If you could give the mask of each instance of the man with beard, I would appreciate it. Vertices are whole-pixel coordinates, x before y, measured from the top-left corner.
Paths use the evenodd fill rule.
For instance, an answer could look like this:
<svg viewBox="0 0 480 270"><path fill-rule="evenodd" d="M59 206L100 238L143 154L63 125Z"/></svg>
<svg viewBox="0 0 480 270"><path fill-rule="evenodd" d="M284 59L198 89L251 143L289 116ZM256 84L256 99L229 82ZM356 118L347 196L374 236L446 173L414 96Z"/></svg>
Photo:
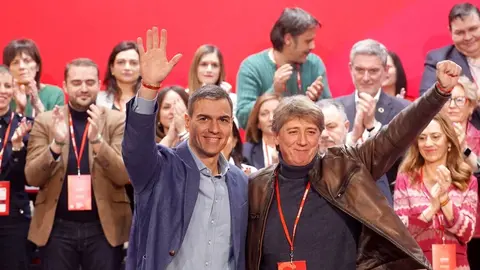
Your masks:
<svg viewBox="0 0 480 270"><path fill-rule="evenodd" d="M271 92L286 96L301 94L307 95L311 100L316 101L320 98L327 98L331 97L326 75L326 69L321 59L311 52L315 47L316 30L321 25L312 15L299 8L286 8L274 25L270 34L272 48L256 53L246 58L240 66L237 77L237 95L238 101L236 115L241 127L246 128L248 118L257 98L266 92Z"/></svg>
<svg viewBox="0 0 480 270"><path fill-rule="evenodd" d="M321 133L319 146L322 154L326 152L328 148L345 144L352 146L356 144L353 140L353 138L359 138L364 132L364 127L362 121L363 117L363 113L358 113L355 118L352 129L352 132L349 133L350 125L345 109L341 103L332 99L326 99L324 100L320 100L317 104L321 110L324 116L325 129ZM383 193L390 204L393 205L393 198L389 186L387 177L384 174L380 179L376 181L377 186Z"/></svg>

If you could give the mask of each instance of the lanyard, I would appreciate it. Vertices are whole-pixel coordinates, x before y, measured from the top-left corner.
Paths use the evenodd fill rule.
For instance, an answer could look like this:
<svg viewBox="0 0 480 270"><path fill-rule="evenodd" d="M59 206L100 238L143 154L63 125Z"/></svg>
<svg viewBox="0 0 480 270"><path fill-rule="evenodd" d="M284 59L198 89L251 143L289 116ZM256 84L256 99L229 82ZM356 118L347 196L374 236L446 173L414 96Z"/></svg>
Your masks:
<svg viewBox="0 0 480 270"><path fill-rule="evenodd" d="M8 140L8 138L10 131L14 116L14 112L11 112L10 122L7 127L3 140L3 145L1 150L0 151L0 170L1 172L2 160L3 162L4 151L5 151Z"/></svg>
<svg viewBox="0 0 480 270"><path fill-rule="evenodd" d="M297 69L296 71L297 73L297 84L298 88L297 90L297 94L302 94L303 91L302 88L301 74L300 69L301 68L300 64L298 64L296 65ZM277 69L281 66L277 65Z"/></svg>
<svg viewBox="0 0 480 270"><path fill-rule="evenodd" d="M311 184L309 181L308 183L305 190L296 218L294 224L293 229L292 236L290 239L290 235L286 224L281 205L281 201L280 197L279 186L278 173L276 176L276 181L275 185L277 200L279 214L283 227L285 235L290 246L290 258L291 262L293 262L294 250L294 242L296 231L297 226L302 212L303 212L303 208L308 194L310 189Z"/></svg>
<svg viewBox="0 0 480 270"><path fill-rule="evenodd" d="M72 118L70 113L69 116L69 125L72 143L73 148L77 161L78 176L79 174L80 176L80 165L86 142L89 125L88 121L82 137L82 142L80 148L80 152L78 152L75 137L73 126L73 123Z"/></svg>

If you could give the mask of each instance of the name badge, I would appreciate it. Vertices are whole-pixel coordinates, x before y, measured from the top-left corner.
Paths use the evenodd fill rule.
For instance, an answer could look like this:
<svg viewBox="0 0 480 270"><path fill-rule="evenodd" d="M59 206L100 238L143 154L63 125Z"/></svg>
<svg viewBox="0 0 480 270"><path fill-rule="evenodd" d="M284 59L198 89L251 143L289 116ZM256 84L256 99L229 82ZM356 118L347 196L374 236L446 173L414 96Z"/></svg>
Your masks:
<svg viewBox="0 0 480 270"><path fill-rule="evenodd" d="M0 216L7 216L9 215L10 201L10 182L8 181L0 181Z"/></svg>
<svg viewBox="0 0 480 270"><path fill-rule="evenodd" d="M452 270L456 269L456 246L453 244L432 244L432 262L433 270Z"/></svg>
<svg viewBox="0 0 480 270"><path fill-rule="evenodd" d="M278 270L306 270L306 261L294 261L290 262L279 262L278 265Z"/></svg>
<svg viewBox="0 0 480 270"><path fill-rule="evenodd" d="M68 211L85 211L92 210L91 183L91 175L68 175Z"/></svg>

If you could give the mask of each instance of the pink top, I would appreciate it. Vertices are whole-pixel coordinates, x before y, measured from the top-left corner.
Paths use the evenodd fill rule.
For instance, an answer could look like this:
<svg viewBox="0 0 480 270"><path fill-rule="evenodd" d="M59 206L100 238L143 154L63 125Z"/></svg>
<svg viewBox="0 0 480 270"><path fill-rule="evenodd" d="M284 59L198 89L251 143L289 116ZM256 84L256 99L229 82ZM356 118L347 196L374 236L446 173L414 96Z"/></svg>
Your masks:
<svg viewBox="0 0 480 270"><path fill-rule="evenodd" d="M456 244L457 262L457 269L469 269L467 254L466 243L473 237L476 222L478 199L477 191L478 187L476 178L472 176L467 190L462 192L452 186L448 194L453 205L453 212L454 218L451 223L445 218L441 210L437 213L431 221L426 223L418 218L421 214L430 204L429 193L422 181L412 184L407 175L399 172L396 181L394 195L394 210L409 230L420 246L428 260L432 262L432 244L442 244L441 235L439 232L440 224L445 228L445 244Z"/></svg>
<svg viewBox="0 0 480 270"><path fill-rule="evenodd" d="M467 126L466 138L465 138L467 145L477 157L480 157L480 131L476 129L473 125L469 124ZM480 222L477 222L475 231L474 236L476 238L480 238ZM480 202L477 208L477 219L480 219L479 217L480 213Z"/></svg>

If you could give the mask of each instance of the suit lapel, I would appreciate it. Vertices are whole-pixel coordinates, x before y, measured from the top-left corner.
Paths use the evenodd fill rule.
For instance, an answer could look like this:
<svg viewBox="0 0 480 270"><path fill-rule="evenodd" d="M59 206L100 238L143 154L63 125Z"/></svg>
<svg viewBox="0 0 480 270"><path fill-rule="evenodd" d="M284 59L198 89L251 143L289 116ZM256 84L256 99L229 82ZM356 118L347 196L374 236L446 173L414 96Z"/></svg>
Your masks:
<svg viewBox="0 0 480 270"><path fill-rule="evenodd" d="M70 139L66 140L65 144L62 149L62 153L61 156L63 164L64 174L62 175L65 175L68 167L68 163L70 144L71 139L69 120L69 112L68 105L65 105L63 108L64 117L65 119L64 120L67 127L68 137ZM54 132L53 129L52 132Z"/></svg>
<svg viewBox="0 0 480 270"><path fill-rule="evenodd" d="M456 48L453 48L452 52L450 57L452 61L456 63L461 66L463 73L466 76L471 80L473 80L473 77L470 70L470 67L465 56L459 52Z"/></svg>
<svg viewBox="0 0 480 270"><path fill-rule="evenodd" d="M350 131L352 130L354 125L353 124L355 120L356 112L355 93L355 92L349 96L346 97L344 106L346 114L347 114L347 119L349 120L350 124Z"/></svg>
<svg viewBox="0 0 480 270"><path fill-rule="evenodd" d="M385 121L390 118L389 117L393 110L392 105L393 105L391 101L390 97L381 90L379 91L381 91L379 99L376 105L375 118L375 119L383 125L385 125L389 123Z"/></svg>
<svg viewBox="0 0 480 270"><path fill-rule="evenodd" d="M231 227L232 245L234 252L235 261L238 262L238 258L240 253L240 244L241 242L239 236L241 235L238 233L239 229L238 227L242 224L239 218L240 211L239 210L243 203L242 198L240 191L237 186L238 184L237 180L234 174L229 170L226 175L226 181L229 197L230 210L231 220Z"/></svg>
<svg viewBox="0 0 480 270"><path fill-rule="evenodd" d="M185 226L183 226L183 235L185 235L187 229L190 222L197 199L199 191L200 177L200 173L193 158L193 157L188 148L188 140L181 143L177 148L177 152L179 156L184 162L187 166L186 165L185 188L185 197L183 209L183 221Z"/></svg>
<svg viewBox="0 0 480 270"><path fill-rule="evenodd" d="M256 143L252 148L252 157L253 166L260 169L265 167L265 164L263 152L263 143Z"/></svg>

